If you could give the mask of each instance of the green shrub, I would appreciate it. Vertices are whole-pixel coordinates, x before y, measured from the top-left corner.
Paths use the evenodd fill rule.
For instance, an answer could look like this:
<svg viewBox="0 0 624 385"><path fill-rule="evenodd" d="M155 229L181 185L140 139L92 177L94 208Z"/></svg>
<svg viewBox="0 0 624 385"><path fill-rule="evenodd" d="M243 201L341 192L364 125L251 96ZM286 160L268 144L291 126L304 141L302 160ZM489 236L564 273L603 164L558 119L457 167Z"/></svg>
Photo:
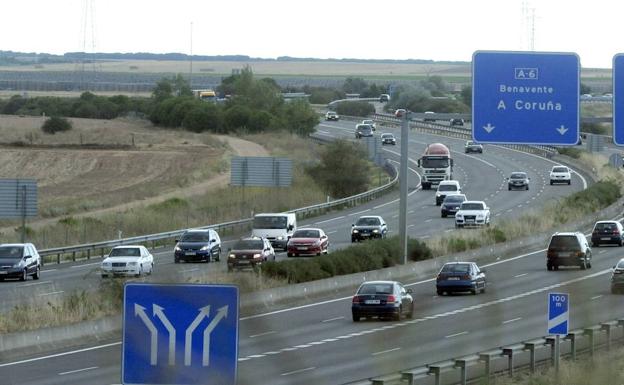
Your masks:
<svg viewBox="0 0 624 385"><path fill-rule="evenodd" d="M361 116L363 117L375 113L375 107L371 103L358 101L345 101L337 104L336 111L339 115L352 116Z"/></svg>
<svg viewBox="0 0 624 385"><path fill-rule="evenodd" d="M50 134L54 134L57 132L61 132L71 130L72 126L71 122L64 118L60 117L51 117L44 122L41 128L44 133Z"/></svg>

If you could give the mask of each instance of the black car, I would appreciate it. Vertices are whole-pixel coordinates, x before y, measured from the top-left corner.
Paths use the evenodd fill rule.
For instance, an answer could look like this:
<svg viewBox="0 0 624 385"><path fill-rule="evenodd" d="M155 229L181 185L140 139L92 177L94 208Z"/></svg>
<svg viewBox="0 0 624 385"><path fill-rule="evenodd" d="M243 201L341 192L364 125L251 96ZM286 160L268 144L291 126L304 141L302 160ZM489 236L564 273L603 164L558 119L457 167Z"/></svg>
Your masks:
<svg viewBox="0 0 624 385"><path fill-rule="evenodd" d="M42 262L41 258L35 246L31 243L20 243L18 244L4 244L0 245L0 282L6 278L18 278L24 282L30 274L36 280L40 279Z"/></svg>
<svg viewBox="0 0 624 385"><path fill-rule="evenodd" d="M460 118L454 118L450 120L450 125L453 126L464 126L464 120Z"/></svg>
<svg viewBox="0 0 624 385"><path fill-rule="evenodd" d="M399 321L404 315L411 319L414 314L414 303L411 295L411 288L406 290L401 283L394 281L372 281L365 282L361 285L352 299L352 317L354 322L358 322L363 317L370 317L389 318Z"/></svg>
<svg viewBox="0 0 624 385"><path fill-rule="evenodd" d="M229 250L227 259L228 271L235 269L246 268L250 267L253 268L267 261L275 261L275 252L268 239L253 237L251 238L245 238L241 239L234 244L233 248Z"/></svg>
<svg viewBox="0 0 624 385"><path fill-rule="evenodd" d="M436 277L436 290L438 295L444 295L445 293L464 292L470 292L476 295L479 290L483 294L486 289L486 281L485 270L480 269L475 262L449 262L444 265Z"/></svg>
<svg viewBox="0 0 624 385"><path fill-rule="evenodd" d="M560 266L577 266L584 270L592 267L591 261L592 257L591 249L588 244L584 234L580 232L562 232L553 234L549 243L546 256L547 258L547 270L558 270Z"/></svg>
<svg viewBox="0 0 624 385"><path fill-rule="evenodd" d="M352 224L351 235L351 242L354 242L368 239L381 238L385 238L387 234L387 225L381 216L362 216L357 220L355 224Z"/></svg>
<svg viewBox="0 0 624 385"><path fill-rule="evenodd" d="M596 222L592 231L591 242L592 240L592 246L597 247L604 243L611 244L615 244L619 246L624 246L624 227L620 222L616 221L599 221Z"/></svg>
<svg viewBox="0 0 624 385"><path fill-rule="evenodd" d="M517 189L529 190L529 183L530 179L525 172L512 172L509 178L507 178L508 184L508 190Z"/></svg>
<svg viewBox="0 0 624 385"><path fill-rule="evenodd" d="M453 194L451 195L447 195L444 199L441 205L441 217L444 218L448 215L454 215L459 209L462 203L467 200L466 196L463 194Z"/></svg>
<svg viewBox="0 0 624 385"><path fill-rule="evenodd" d="M396 140L395 136L391 133L385 133L381 134L381 139L382 145L388 144L392 145L396 145Z"/></svg>
<svg viewBox="0 0 624 385"><path fill-rule="evenodd" d="M208 262L220 260L221 244L220 238L216 231L208 229L199 229L195 230L189 230L184 233L180 239L176 240L176 245L174 249L174 262L179 263L180 261L191 262L203 261Z"/></svg>
<svg viewBox="0 0 624 385"><path fill-rule="evenodd" d="M465 145L465 153L483 153L483 146L472 141L467 141Z"/></svg>

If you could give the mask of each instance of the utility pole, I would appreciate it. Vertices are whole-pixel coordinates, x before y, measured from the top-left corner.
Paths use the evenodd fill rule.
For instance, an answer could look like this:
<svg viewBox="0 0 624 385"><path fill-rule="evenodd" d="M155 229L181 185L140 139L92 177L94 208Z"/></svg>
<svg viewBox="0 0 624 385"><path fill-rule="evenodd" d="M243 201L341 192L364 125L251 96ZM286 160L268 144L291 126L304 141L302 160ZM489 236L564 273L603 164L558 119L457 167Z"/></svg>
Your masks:
<svg viewBox="0 0 624 385"><path fill-rule="evenodd" d="M399 221L399 235L401 247L403 264L406 264L408 259L407 250L407 208L408 186L408 159L409 125L409 112L404 110L401 113L397 112L396 115L401 118L401 151L399 175L400 190Z"/></svg>

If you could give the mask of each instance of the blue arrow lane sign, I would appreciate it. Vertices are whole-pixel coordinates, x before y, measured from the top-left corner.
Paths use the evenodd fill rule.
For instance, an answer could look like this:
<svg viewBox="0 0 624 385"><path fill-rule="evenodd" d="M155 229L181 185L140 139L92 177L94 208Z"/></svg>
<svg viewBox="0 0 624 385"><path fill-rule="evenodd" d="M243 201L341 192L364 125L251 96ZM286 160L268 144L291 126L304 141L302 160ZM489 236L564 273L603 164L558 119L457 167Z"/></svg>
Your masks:
<svg viewBox="0 0 624 385"><path fill-rule="evenodd" d="M569 326L569 295L566 293L549 293L548 318L548 329L547 333L551 335L567 335Z"/></svg>
<svg viewBox="0 0 624 385"><path fill-rule="evenodd" d="M485 143L516 144L575 145L579 137L580 111L579 113L580 65L579 57L573 53L513 52L476 51L473 55L472 67L473 97L472 103L473 137L475 141Z"/></svg>
<svg viewBox="0 0 624 385"><path fill-rule="evenodd" d="M235 385L238 357L238 323L239 295L237 287L228 285L174 284L157 284L127 283L124 288L123 332L122 347L122 381L123 385L138 384Z"/></svg>
<svg viewBox="0 0 624 385"><path fill-rule="evenodd" d="M612 71L613 91L612 103L613 119L613 140L616 145L620 146L624 146L624 54L616 54L613 59Z"/></svg>

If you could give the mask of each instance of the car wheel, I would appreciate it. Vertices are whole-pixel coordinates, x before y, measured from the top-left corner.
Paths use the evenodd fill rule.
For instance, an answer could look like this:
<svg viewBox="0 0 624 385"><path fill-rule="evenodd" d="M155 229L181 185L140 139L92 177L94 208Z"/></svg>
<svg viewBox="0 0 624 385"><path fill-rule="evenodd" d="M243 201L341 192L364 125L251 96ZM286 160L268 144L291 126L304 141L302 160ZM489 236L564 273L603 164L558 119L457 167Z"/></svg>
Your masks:
<svg viewBox="0 0 624 385"><path fill-rule="evenodd" d="M553 266L549 263L547 265L547 269L548 271L552 271L553 270Z"/></svg>
<svg viewBox="0 0 624 385"><path fill-rule="evenodd" d="M108 274L101 274L101 278L104 278L102 279L107 278L108 278Z"/></svg>
<svg viewBox="0 0 624 385"><path fill-rule="evenodd" d="M475 289L471 289L470 291L472 295L476 295L477 293L476 287Z"/></svg>
<svg viewBox="0 0 624 385"><path fill-rule="evenodd" d="M559 270L559 265L553 265L553 269L555 270Z"/></svg>
<svg viewBox="0 0 624 385"><path fill-rule="evenodd" d="M292 253L287 253L287 257L289 258L294 256L293 255Z"/></svg>
<svg viewBox="0 0 624 385"><path fill-rule="evenodd" d="M444 295L444 291L439 289L437 290L437 294L438 296L442 296Z"/></svg>
<svg viewBox="0 0 624 385"><path fill-rule="evenodd" d="M529 190L529 186L527 184L526 189L527 192Z"/></svg>
<svg viewBox="0 0 624 385"><path fill-rule="evenodd" d="M571 180L568 180L567 184L570 185L571 185Z"/></svg>
<svg viewBox="0 0 624 385"><path fill-rule="evenodd" d="M553 185L553 181L551 179L550 184L551 185Z"/></svg>
<svg viewBox="0 0 624 385"><path fill-rule="evenodd" d="M395 321L401 321L402 317L403 309L402 311L402 306L400 306L397 313L393 317Z"/></svg>
<svg viewBox="0 0 624 385"><path fill-rule="evenodd" d="M592 247L599 247L599 244L596 242L592 242ZM621 247L621 242L620 245Z"/></svg>
<svg viewBox="0 0 624 385"><path fill-rule="evenodd" d="M26 281L28 276L27 271L27 269L24 269L22 272L22 274L20 278L20 281Z"/></svg>
<svg viewBox="0 0 624 385"><path fill-rule="evenodd" d="M593 268L592 267L591 261L588 261L587 264L587 268L589 269Z"/></svg>
<svg viewBox="0 0 624 385"><path fill-rule="evenodd" d="M508 187L508 191L511 191L512 189L509 185Z"/></svg>
<svg viewBox="0 0 624 385"><path fill-rule="evenodd" d="M359 322L360 320L360 316L354 313L355 314L352 314L353 323L354 322Z"/></svg>
<svg viewBox="0 0 624 385"><path fill-rule="evenodd" d="M445 213L441 213L441 217L444 218L448 217L447 216Z"/></svg>
<svg viewBox="0 0 624 385"><path fill-rule="evenodd" d="M33 279L36 280L40 279L41 269L41 267L39 266L37 266L34 274L33 275Z"/></svg>
<svg viewBox="0 0 624 385"><path fill-rule="evenodd" d="M141 264L139 270L137 274L135 274L136 279L137 278L141 276L143 272L143 268Z"/></svg>
<svg viewBox="0 0 624 385"><path fill-rule="evenodd" d="M618 292L616 288L612 286L611 289L611 294L618 294Z"/></svg>
<svg viewBox="0 0 624 385"><path fill-rule="evenodd" d="M150 268L148 274L148 275L152 275L154 267L154 263L153 262L150 264Z"/></svg>
<svg viewBox="0 0 624 385"><path fill-rule="evenodd" d="M174 257L174 263L178 264L180 261L178 257Z"/></svg>
<svg viewBox="0 0 624 385"><path fill-rule="evenodd" d="M413 319L414 313L414 305L412 302L412 305L409 314L408 312L407 318L412 319Z"/></svg>
<svg viewBox="0 0 624 385"><path fill-rule="evenodd" d="M481 294L482 292L482 294L486 292L485 283L480 292Z"/></svg>
<svg viewBox="0 0 624 385"><path fill-rule="evenodd" d="M587 268L587 264L585 260L583 260L580 265L580 269L582 270L586 270Z"/></svg>

